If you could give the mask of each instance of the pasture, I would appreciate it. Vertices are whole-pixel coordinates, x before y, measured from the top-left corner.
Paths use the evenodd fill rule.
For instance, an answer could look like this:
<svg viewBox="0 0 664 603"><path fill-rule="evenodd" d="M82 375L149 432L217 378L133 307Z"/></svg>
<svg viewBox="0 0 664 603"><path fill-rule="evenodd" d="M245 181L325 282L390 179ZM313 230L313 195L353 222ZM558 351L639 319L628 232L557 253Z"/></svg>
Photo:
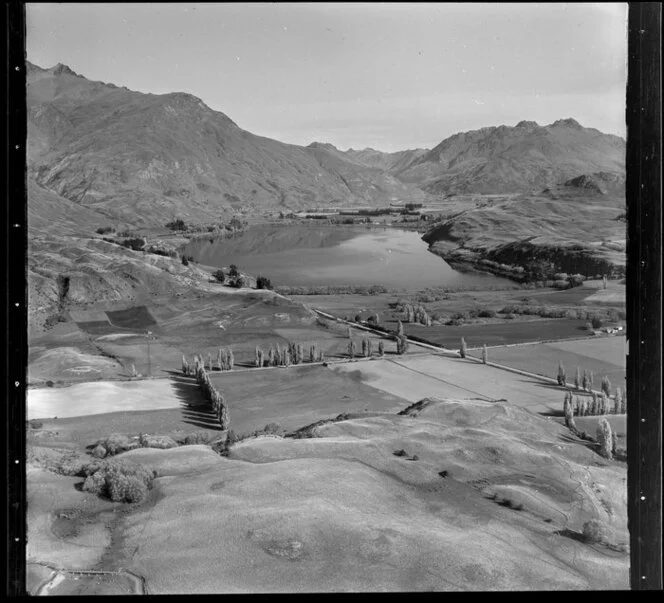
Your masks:
<svg viewBox="0 0 664 603"><path fill-rule="evenodd" d="M489 361L552 378L556 377L559 362L561 360L566 370L568 384L573 384L576 369L594 371L594 388L599 390L602 377L608 376L613 389L620 387L625 390L626 365L625 354L625 336L613 336L579 340L490 348L488 352ZM473 356L480 358L482 351L476 349L469 352Z"/></svg>

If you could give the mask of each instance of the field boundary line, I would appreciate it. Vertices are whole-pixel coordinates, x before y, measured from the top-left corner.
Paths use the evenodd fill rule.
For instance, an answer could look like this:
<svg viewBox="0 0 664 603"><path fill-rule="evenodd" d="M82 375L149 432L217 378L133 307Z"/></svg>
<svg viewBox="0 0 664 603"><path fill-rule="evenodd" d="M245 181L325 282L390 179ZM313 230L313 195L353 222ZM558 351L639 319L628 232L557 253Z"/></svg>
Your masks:
<svg viewBox="0 0 664 603"><path fill-rule="evenodd" d="M127 576L133 580L140 591L138 594L147 594L147 587L145 578L131 571L124 568L119 568L116 570L100 570L70 569L57 567L48 562L36 561L31 561L27 563L46 567L55 573L48 579L39 585L35 592L35 596L39 596L51 584L60 576L73 575L100 575L123 576Z"/></svg>
<svg viewBox="0 0 664 603"><path fill-rule="evenodd" d="M556 379L489 361L485 363L479 358L471 356L465 356L468 360L510 372L537 379L550 383L559 385ZM442 356L449 357L460 358L459 352L450 349L420 342L413 341L407 338L409 343L442 352ZM359 329L366 330L382 335L389 338L389 335L355 323L339 318L316 309L313 310L327 318L344 323ZM563 339L551 340L545 340L534 342L527 342L516 344L508 344L500 346L492 346L488 349L545 343L567 341L586 340L586 338ZM600 390L594 390L582 392L566 382L565 388L570 389L591 395L593 393L600 394ZM480 348L469 348L475 350Z"/></svg>
<svg viewBox="0 0 664 603"><path fill-rule="evenodd" d="M569 338L550 339L522 342L510 344L504 344L487 346L487 349L505 348L522 346L564 342L587 341L605 339L606 337L602 336L598 337L586 335L586 336L573 337ZM483 349L480 347L475 346L471 347L467 348L473 350ZM623 334L616 337L624 337L627 335Z"/></svg>
<svg viewBox="0 0 664 603"><path fill-rule="evenodd" d="M481 397L483 399L493 402L498 400L470 389L451 382L445 380L441 378L400 363L393 359L388 360L401 367L411 371L436 380L459 389L467 391Z"/></svg>

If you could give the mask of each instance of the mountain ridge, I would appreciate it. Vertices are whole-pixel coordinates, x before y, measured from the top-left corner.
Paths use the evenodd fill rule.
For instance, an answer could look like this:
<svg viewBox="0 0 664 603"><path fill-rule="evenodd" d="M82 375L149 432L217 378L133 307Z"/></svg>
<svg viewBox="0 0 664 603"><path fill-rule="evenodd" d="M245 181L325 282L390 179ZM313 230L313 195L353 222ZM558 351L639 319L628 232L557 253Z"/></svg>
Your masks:
<svg viewBox="0 0 664 603"><path fill-rule="evenodd" d="M186 92L159 94L138 92L84 77L60 62L48 70L26 61L28 85L28 177L39 189L119 220L146 226L163 224L165 216L204 221L218 218L220 214L241 211L254 212L325 206L383 205L392 201L426 202L450 195L477 193L515 193L541 191L585 174L602 173L624 174L624 142L620 137L584 127L571 117L543 126L523 119L514 126L491 126L451 135L431 149L419 148L387 153L370 148L341 150L327 142L314 142L305 147L276 141L244 130L223 112L211 109L200 99Z"/></svg>

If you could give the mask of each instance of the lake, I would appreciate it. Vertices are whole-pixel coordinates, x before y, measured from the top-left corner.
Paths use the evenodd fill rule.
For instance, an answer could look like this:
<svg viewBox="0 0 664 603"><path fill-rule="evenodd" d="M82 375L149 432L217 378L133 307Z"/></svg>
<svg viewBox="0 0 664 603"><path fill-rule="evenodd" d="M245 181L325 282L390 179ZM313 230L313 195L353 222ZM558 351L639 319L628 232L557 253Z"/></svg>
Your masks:
<svg viewBox="0 0 664 603"><path fill-rule="evenodd" d="M454 270L441 258L428 251L428 246L417 232L392 228L368 229L364 227L306 226L297 225L271 226L251 226L245 232L229 238L203 239L192 241L183 248L182 253L193 256L199 264L216 267L226 267L236 263L238 269L254 276L262 275L270 278L273 285L382 285L391 289L422 289L428 287L474 286L495 286L512 282L489 274L461 273Z"/></svg>

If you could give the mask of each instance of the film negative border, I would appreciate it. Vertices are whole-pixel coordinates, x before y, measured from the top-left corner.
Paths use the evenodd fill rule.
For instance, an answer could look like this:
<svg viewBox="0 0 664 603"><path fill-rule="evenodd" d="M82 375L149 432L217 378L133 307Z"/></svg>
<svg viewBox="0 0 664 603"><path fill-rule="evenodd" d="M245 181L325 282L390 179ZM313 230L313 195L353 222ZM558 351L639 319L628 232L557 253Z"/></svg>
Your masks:
<svg viewBox="0 0 664 603"><path fill-rule="evenodd" d="M661 182L661 3L629 3L627 114L627 177L626 184L628 225L627 330L628 349L627 364L628 417L627 422L628 476L628 515L631 554L630 575L631 588L637 590L662 589L662 512L661 505L662 473L662 361L661 290L662 278L661 217L662 211Z"/></svg>
<svg viewBox="0 0 664 603"><path fill-rule="evenodd" d="M5 62L6 79L5 164L6 168L4 217L3 260L5 272L4 313L6 345L4 367L5 398L6 510L7 543L6 552L7 596L25 595L26 520L25 433L25 399L27 352L27 292L25 271L27 243L27 206L25 177L26 169L26 145L25 16L24 3L8 2L4 5L7 38Z"/></svg>

